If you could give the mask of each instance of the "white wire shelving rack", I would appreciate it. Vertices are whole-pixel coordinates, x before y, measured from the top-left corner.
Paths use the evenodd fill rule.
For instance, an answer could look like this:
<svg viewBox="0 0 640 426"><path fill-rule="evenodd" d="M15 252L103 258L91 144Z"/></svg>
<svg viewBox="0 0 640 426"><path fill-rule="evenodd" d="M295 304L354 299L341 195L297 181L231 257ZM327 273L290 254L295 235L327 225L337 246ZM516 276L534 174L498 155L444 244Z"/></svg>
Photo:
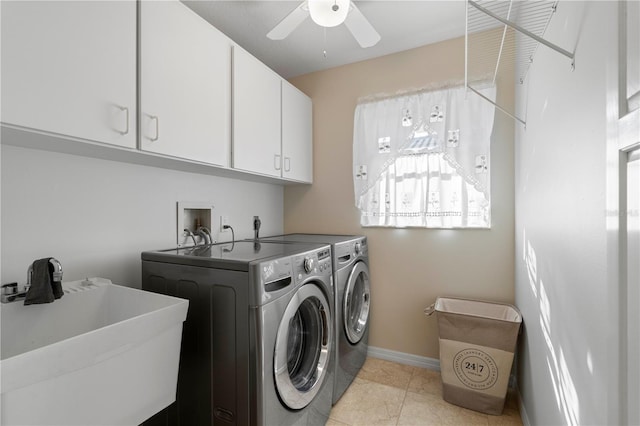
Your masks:
<svg viewBox="0 0 640 426"><path fill-rule="evenodd" d="M523 84L538 47L541 44L568 58L573 70L575 66L575 57L573 53L545 39L544 35L557 8L558 0L466 0L465 45L465 87L472 92L481 97L518 122L526 126L526 120L481 94L473 85L473 81L490 81L495 84L501 73L515 73L517 82Z"/></svg>

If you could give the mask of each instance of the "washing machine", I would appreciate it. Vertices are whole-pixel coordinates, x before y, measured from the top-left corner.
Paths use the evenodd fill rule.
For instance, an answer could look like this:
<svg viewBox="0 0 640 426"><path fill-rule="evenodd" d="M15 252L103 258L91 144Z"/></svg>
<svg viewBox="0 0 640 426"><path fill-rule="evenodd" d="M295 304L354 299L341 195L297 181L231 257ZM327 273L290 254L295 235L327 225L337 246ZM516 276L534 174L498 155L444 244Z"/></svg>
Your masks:
<svg viewBox="0 0 640 426"><path fill-rule="evenodd" d="M370 302L369 264L367 240L365 236L330 235L318 234L288 234L272 237L264 237L259 241L270 241L302 243L319 243L332 245L332 262L334 274L335 333L336 337L334 390L332 396L332 403L335 404L352 382L366 360L368 345Z"/></svg>
<svg viewBox="0 0 640 426"><path fill-rule="evenodd" d="M333 278L330 246L321 244L287 244L272 242L237 241L233 243L147 252L142 253L142 289L187 298L191 304L184 325L176 402L147 421L146 425L325 425L332 406L333 380Z"/></svg>

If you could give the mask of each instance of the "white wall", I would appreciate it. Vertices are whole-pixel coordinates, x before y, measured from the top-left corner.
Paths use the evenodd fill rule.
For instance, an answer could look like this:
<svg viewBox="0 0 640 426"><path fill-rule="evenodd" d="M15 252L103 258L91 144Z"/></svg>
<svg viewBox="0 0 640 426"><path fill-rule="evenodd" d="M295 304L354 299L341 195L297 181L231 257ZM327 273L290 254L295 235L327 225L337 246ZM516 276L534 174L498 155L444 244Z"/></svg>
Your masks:
<svg viewBox="0 0 640 426"><path fill-rule="evenodd" d="M516 133L516 303L523 313L524 327L519 356L519 386L528 422L533 425L585 424L611 424L608 390L617 373L612 351L607 348L609 328L616 325L608 323L611 289L607 279L606 191L607 91L617 89L608 84L617 73L617 2L560 2L545 38L570 51L575 49L576 67L572 73L569 59L540 45L524 85L517 88L516 101L519 112L526 115L527 129L518 126Z"/></svg>
<svg viewBox="0 0 640 426"><path fill-rule="evenodd" d="M280 185L263 184L182 172L2 145L1 164L1 205L2 283L14 281L25 283L27 268L33 260L53 255L63 263L65 281L97 276L108 278L118 284L140 287L140 255L141 251L176 247L176 202L181 201L199 201L212 202L214 206L214 223L219 224L219 214L228 216L237 238L253 238L253 215L259 215L262 223L261 235L281 233L283 228L283 189ZM219 241L229 241L231 233L218 236Z"/></svg>

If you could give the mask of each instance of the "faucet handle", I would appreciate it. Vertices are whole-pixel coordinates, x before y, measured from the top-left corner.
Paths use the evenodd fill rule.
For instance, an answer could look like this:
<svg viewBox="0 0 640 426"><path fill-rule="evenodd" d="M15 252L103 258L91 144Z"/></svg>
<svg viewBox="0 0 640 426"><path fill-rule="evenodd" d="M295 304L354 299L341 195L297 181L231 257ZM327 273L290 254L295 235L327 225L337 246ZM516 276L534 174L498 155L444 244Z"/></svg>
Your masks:
<svg viewBox="0 0 640 426"><path fill-rule="evenodd" d="M15 281L11 283L5 284L1 286L0 297L0 303L7 303L12 302L20 297L24 297L27 291L20 293L18 289L18 285Z"/></svg>
<svg viewBox="0 0 640 426"><path fill-rule="evenodd" d="M1 295L4 296L9 296L16 295L18 292L18 286L17 282L12 282L14 283L3 284L1 287Z"/></svg>

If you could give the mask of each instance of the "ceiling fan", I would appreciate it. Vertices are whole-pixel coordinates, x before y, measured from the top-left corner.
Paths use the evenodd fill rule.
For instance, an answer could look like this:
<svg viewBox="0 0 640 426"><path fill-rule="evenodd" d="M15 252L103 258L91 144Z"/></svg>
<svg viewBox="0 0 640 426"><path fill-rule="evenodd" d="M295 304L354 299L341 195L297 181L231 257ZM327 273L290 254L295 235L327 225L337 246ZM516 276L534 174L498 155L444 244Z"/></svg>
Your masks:
<svg viewBox="0 0 640 426"><path fill-rule="evenodd" d="M324 27L333 27L344 23L352 34L361 47L365 48L373 46L380 40L380 36L352 1L348 0L305 0L271 30L266 36L273 40L281 40L285 38L308 17L311 16L312 20L317 24Z"/></svg>

